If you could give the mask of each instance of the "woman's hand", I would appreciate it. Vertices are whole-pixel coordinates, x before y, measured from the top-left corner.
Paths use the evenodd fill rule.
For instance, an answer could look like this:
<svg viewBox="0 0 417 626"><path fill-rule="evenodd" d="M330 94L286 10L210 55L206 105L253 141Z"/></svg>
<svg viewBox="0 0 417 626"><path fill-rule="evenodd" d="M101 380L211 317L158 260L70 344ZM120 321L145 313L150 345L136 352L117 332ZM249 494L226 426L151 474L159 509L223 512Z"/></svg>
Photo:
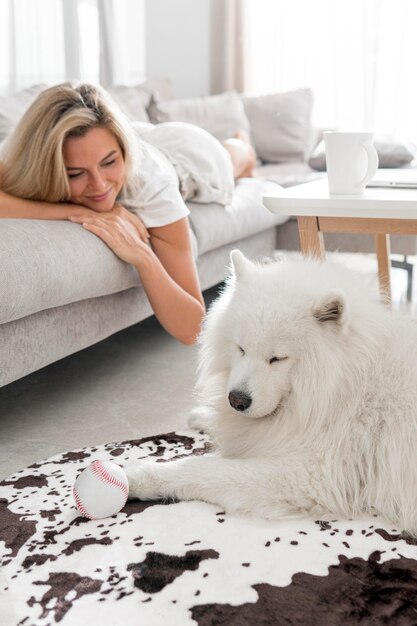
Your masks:
<svg viewBox="0 0 417 626"><path fill-rule="evenodd" d="M84 228L102 239L115 254L122 260L128 263L135 265L139 264L145 250L148 251L149 233L141 220L135 215L118 203L109 212L98 212L84 208L80 211L75 211L69 220L76 223L80 223Z"/></svg>
<svg viewBox="0 0 417 626"><path fill-rule="evenodd" d="M146 243L148 243L150 238L150 234L142 221L138 216L127 209L122 205L116 204L112 211L120 218L125 220L133 226L138 232L142 240Z"/></svg>
<svg viewBox="0 0 417 626"><path fill-rule="evenodd" d="M62 202L58 204L64 213L65 211L63 219L74 221L76 221L71 218L84 218L86 219L96 214L93 210L81 205L76 204L68 202Z"/></svg>

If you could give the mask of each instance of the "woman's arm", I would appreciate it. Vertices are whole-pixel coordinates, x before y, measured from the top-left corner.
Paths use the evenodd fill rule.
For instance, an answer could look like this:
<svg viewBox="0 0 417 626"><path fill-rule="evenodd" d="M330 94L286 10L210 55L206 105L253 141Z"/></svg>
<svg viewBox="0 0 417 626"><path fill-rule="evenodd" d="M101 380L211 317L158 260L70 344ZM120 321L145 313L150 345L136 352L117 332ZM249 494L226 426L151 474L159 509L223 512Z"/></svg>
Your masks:
<svg viewBox="0 0 417 626"><path fill-rule="evenodd" d="M84 207L68 203L52 203L40 201L29 200L16 197L6 193L0 190L0 218L23 219L21 218L34 219L59 220L65 220L78 211L90 211Z"/></svg>
<svg viewBox="0 0 417 626"><path fill-rule="evenodd" d="M32 200L16 197L1 190L1 186L4 169L4 165L0 161L0 218L22 219L66 220L71 216L75 214L86 214L92 210L79 205L75 205L71 203L54 203L42 201Z"/></svg>
<svg viewBox="0 0 417 626"><path fill-rule="evenodd" d="M157 318L167 331L185 344L192 344L198 336L205 311L204 303L192 254L188 222L186 218L166 226L149 229L152 248L143 242L135 222L137 218L129 212L129 217L124 216L123 207L117 211L111 211L105 214L96 214L85 219L75 216L72 221L80 223L88 230L101 238L113 251L120 258L136 267L151 305Z"/></svg>
<svg viewBox="0 0 417 626"><path fill-rule="evenodd" d="M79 221L85 220L89 217L94 217L97 213L89 208L79 205L71 203L54 203L22 199L6 193L0 190L0 218L23 219L67 220L71 217L77 217ZM143 241L147 242L149 238L148 232L142 221L138 218L119 205L115 205L113 211L123 210L129 214L134 220L140 236Z"/></svg>
<svg viewBox="0 0 417 626"><path fill-rule="evenodd" d="M65 219L74 214L75 209L83 209L84 207L75 206L69 203L52 203L40 201L29 200L16 197L1 190L1 186L4 170L4 166L0 161L0 218L23 219L37 219L60 220Z"/></svg>
<svg viewBox="0 0 417 626"><path fill-rule="evenodd" d="M142 280L148 284L147 295L159 320L168 331L186 344L191 344L197 339L205 312L205 306L200 286L191 246L188 219L184 218L167 226L149 229L152 247L159 261L158 265L152 271L161 276L161 283L167 283L166 291L149 276L143 276L139 267L137 268Z"/></svg>

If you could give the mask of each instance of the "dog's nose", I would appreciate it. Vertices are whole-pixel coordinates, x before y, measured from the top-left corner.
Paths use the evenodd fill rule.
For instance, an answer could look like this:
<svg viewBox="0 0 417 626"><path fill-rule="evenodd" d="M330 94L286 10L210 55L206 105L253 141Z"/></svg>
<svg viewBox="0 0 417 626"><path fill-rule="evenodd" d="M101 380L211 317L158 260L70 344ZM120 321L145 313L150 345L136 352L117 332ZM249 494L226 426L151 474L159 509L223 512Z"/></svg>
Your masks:
<svg viewBox="0 0 417 626"><path fill-rule="evenodd" d="M229 403L234 409L241 412L246 410L250 406L252 401L251 397L244 393L240 391L231 391L228 396Z"/></svg>

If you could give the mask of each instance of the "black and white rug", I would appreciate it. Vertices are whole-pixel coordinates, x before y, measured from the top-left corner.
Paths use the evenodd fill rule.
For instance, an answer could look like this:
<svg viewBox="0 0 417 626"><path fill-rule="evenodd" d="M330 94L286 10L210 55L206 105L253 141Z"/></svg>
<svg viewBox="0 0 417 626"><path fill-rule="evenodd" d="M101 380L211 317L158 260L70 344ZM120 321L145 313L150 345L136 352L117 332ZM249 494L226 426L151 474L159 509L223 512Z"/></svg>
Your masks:
<svg viewBox="0 0 417 626"><path fill-rule="evenodd" d="M157 462L166 462L182 456L209 452L209 441L205 435L184 431L131 441L82 449L61 454L19 472L0 483L0 622L1 626L92 625L215 625L240 626L293 624L298 626L319 625L383 624L409 626L417 623L417 545L378 518L324 522L319 520L274 522L230 516L215 506L200 502L148 503L129 501L121 512L110 518L93 521L81 518L74 506L71 490L76 477L93 459L112 460L122 465L136 459L150 458Z"/></svg>

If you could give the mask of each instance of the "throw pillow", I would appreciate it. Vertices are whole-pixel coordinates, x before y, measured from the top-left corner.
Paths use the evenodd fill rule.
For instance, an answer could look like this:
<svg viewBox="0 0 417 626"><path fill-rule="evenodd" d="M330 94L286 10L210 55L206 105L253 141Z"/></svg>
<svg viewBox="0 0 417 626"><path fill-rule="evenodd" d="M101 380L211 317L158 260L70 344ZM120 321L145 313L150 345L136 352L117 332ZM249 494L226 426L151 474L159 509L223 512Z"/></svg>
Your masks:
<svg viewBox="0 0 417 626"><path fill-rule="evenodd" d="M149 118L147 110L151 100L151 93L148 92L142 89L140 85L134 86L117 85L106 88L108 92L115 102L126 116L132 121L149 122Z"/></svg>
<svg viewBox="0 0 417 626"><path fill-rule="evenodd" d="M261 96L243 97L244 108L250 123L252 133L251 137L258 156L263 162L274 162L295 161L306 160L312 148L315 136L311 122L311 116L313 104L313 94L310 88L305 88L287 92Z"/></svg>
<svg viewBox="0 0 417 626"><path fill-rule="evenodd" d="M13 128L13 124L10 119L4 115L0 113L0 143L10 134Z"/></svg>
<svg viewBox="0 0 417 626"><path fill-rule="evenodd" d="M153 100L162 101L173 98L172 82L168 79L149 79L137 85L116 85L108 87L107 90L112 97L124 113L132 121L149 122L150 120L147 110Z"/></svg>
<svg viewBox="0 0 417 626"><path fill-rule="evenodd" d="M243 106L241 98L237 92L232 91L217 95L182 99L163 102L154 102L149 109L151 121L155 123L174 121L188 122L202 127L221 141L233 136L237 130L243 129L250 134L250 125Z"/></svg>
<svg viewBox="0 0 417 626"><path fill-rule="evenodd" d="M416 153L416 147L411 144L404 143L389 135L375 135L374 141L374 145L377 150L380 168L397 168L411 163L415 157ZM325 146L324 141L321 141L311 155L307 163L314 169L320 171L326 171L326 165Z"/></svg>
<svg viewBox="0 0 417 626"><path fill-rule="evenodd" d="M140 88L149 93L158 101L163 101L170 100L174 99L173 83L172 83L171 79L165 78L152 78L148 79L139 85Z"/></svg>
<svg viewBox="0 0 417 626"><path fill-rule="evenodd" d="M46 85L40 84L19 91L9 95L0 97L0 141L10 134L26 110L39 93L45 89Z"/></svg>

